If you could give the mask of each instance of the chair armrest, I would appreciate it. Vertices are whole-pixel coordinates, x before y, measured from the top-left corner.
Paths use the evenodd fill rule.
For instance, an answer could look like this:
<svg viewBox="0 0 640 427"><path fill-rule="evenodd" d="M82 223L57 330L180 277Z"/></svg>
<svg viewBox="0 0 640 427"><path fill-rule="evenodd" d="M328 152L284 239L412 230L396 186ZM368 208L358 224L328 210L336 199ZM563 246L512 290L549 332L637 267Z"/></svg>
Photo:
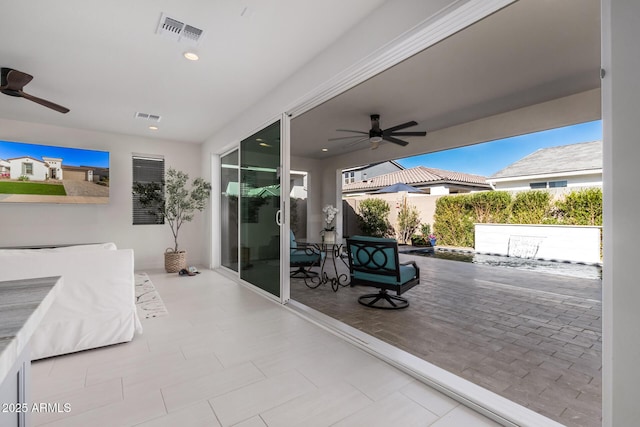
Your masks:
<svg viewBox="0 0 640 427"><path fill-rule="evenodd" d="M400 265L411 265L415 268L416 272L416 276L420 277L419 276L419 274L420 270L415 261L408 261L404 262L401 262Z"/></svg>
<svg viewBox="0 0 640 427"><path fill-rule="evenodd" d="M300 250L304 251L307 255L318 255L322 253L322 252L316 245L307 243L297 243L297 247L295 248L291 248L292 251L296 250Z"/></svg>

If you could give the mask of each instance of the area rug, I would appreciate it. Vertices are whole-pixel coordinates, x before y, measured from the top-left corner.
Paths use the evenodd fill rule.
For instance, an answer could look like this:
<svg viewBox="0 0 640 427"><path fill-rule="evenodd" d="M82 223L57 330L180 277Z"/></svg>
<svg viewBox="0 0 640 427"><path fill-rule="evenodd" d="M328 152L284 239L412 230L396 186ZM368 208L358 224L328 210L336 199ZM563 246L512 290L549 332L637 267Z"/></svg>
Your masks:
<svg viewBox="0 0 640 427"><path fill-rule="evenodd" d="M136 306L140 317L146 319L163 316L169 314L158 292L146 273L135 273L135 284Z"/></svg>

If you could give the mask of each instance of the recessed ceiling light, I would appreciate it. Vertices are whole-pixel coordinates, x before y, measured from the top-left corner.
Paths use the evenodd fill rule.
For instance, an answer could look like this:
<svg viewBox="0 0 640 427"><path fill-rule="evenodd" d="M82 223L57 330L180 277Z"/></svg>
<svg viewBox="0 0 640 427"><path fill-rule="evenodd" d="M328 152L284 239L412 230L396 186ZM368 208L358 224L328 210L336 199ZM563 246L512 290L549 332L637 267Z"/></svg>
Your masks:
<svg viewBox="0 0 640 427"><path fill-rule="evenodd" d="M156 126L152 126L154 125L150 126L149 127L150 130L155 130L153 131L160 129Z"/></svg>
<svg viewBox="0 0 640 427"><path fill-rule="evenodd" d="M188 52L184 52L183 56L187 59L191 61L195 61L199 60L199 57L197 53L193 51L186 51Z"/></svg>
<svg viewBox="0 0 640 427"><path fill-rule="evenodd" d="M267 143L263 142L260 142L259 145L263 147L271 147L271 145Z"/></svg>
<svg viewBox="0 0 640 427"><path fill-rule="evenodd" d="M262 142L265 140L261 138L256 138L256 141L258 142Z"/></svg>
<svg viewBox="0 0 640 427"><path fill-rule="evenodd" d="M328 148L322 148L323 153L324 152L328 152Z"/></svg>

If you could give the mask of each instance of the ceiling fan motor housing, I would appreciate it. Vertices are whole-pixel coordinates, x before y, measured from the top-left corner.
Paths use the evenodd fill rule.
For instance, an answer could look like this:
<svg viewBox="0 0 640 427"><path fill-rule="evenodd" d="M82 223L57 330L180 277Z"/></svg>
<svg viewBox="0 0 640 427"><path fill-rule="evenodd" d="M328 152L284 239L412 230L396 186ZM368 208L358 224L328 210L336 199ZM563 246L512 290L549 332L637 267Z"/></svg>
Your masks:
<svg viewBox="0 0 640 427"><path fill-rule="evenodd" d="M372 127L369 132L369 137L371 142L378 142L382 141L383 132L380 128L379 122L380 118L380 114L373 114L370 116L371 120Z"/></svg>
<svg viewBox="0 0 640 427"><path fill-rule="evenodd" d="M12 70L13 69L9 68L2 67L0 70L0 87L0 91L4 94L11 96L19 97L21 96L17 90L13 90L5 87L8 86L8 81L7 77L8 75Z"/></svg>

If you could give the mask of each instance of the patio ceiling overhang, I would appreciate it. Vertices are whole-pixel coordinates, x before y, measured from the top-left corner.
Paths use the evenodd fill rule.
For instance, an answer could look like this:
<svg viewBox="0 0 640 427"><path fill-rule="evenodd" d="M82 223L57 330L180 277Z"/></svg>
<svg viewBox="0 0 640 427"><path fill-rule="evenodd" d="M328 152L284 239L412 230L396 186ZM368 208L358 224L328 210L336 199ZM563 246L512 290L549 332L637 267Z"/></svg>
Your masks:
<svg viewBox="0 0 640 427"><path fill-rule="evenodd" d="M292 120L292 156L318 160L327 159L344 167L354 167L367 163L388 160L481 142L466 137L455 143L444 144L435 138L436 131L457 127L491 117L583 93L600 89L600 2L596 0L571 0L560 2L541 2L534 0L520 0L357 86ZM413 130L428 130L427 137L408 137L409 145L404 147L385 142L376 150L370 150L367 142L350 146L342 141L327 141L331 138L349 135L335 129L369 130L368 116L375 113L380 114L382 128L412 120L420 123ZM597 95L597 113L577 115L575 111L559 110L554 112L557 119L531 125L532 131L570 124L576 120L594 120L600 118L599 95ZM514 135L508 125L500 135L495 135L495 139ZM594 105L586 105L579 110L594 110ZM342 161L346 156L350 162Z"/></svg>

